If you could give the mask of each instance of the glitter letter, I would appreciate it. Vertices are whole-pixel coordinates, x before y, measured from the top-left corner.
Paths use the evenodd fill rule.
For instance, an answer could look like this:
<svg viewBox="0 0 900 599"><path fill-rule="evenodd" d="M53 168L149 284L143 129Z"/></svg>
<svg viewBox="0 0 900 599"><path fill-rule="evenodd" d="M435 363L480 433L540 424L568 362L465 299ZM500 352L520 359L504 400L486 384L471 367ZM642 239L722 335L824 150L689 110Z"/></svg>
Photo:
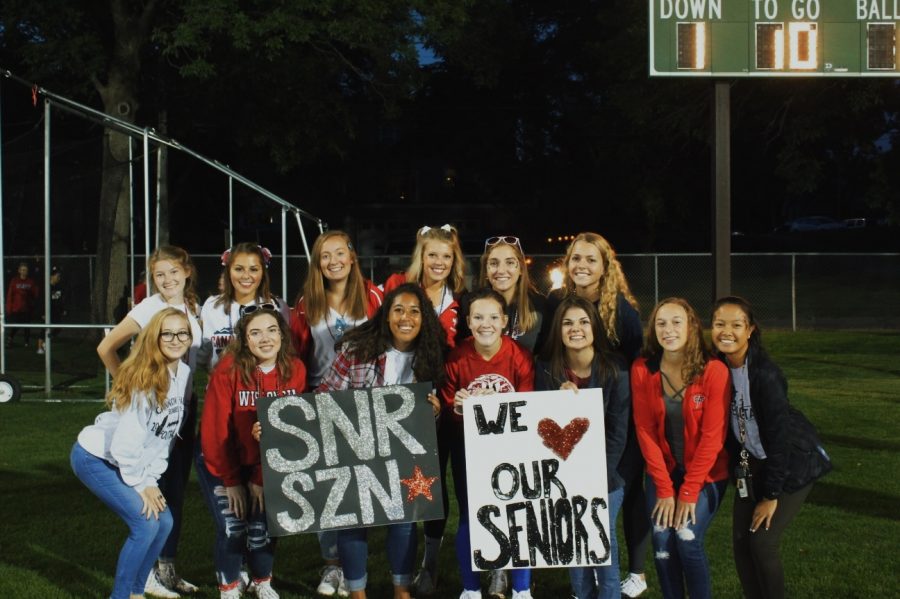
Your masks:
<svg viewBox="0 0 900 599"><path fill-rule="evenodd" d="M378 443L378 452L381 457L387 457L391 455L388 431L392 432L397 438L408 450L413 455L425 454L426 450L409 431L402 427L398 422L408 417L412 413L415 406L415 395L409 388L398 385L371 389L376 432ZM392 412L388 412L385 399L387 395L399 396L402 400L400 407Z"/></svg>
<svg viewBox="0 0 900 599"><path fill-rule="evenodd" d="M353 526L359 522L356 514L352 513L336 515L351 480L350 470L347 466L316 471L316 482L331 480L335 481L330 490L319 521L321 528L332 528Z"/></svg>
<svg viewBox="0 0 900 599"><path fill-rule="evenodd" d="M334 429L338 428L352 450L360 460L371 460L375 457L374 439L372 429L371 418L368 407L368 392L361 390L355 390L354 397L359 427L359 433L355 430L352 421L329 393L317 393L315 397L317 409L319 415L321 435L326 465L333 466L338 463L337 446Z"/></svg>
<svg viewBox="0 0 900 599"><path fill-rule="evenodd" d="M600 540L605 552L601 558L592 550L589 553L591 561L596 564L602 564L610 559L610 541L604 528L597 512L597 508L607 509L606 501L602 498L593 498L591 502L591 517L597 529Z"/></svg>
<svg viewBox="0 0 900 599"><path fill-rule="evenodd" d="M268 449L265 453L266 461L271 469L280 473L290 473L308 469L319 460L319 446L314 436L298 427L287 423L281 418L280 414L283 409L289 407L300 407L307 421L316 420L316 414L314 409L306 400L296 396L286 396L273 401L268 410L268 419L274 428L296 437L306 445L306 456L299 460L289 460L283 456L280 449L276 448Z"/></svg>
<svg viewBox="0 0 900 599"><path fill-rule="evenodd" d="M313 508L303 495L294 488L295 483L299 482L303 490L307 492L311 491L314 485L310 477L305 472L294 472L289 474L282 480L281 489L285 497L293 502L301 508L301 516L293 519L286 510L276 513L276 520L280 527L290 533L299 533L305 531L313 524L315 517Z"/></svg>
<svg viewBox="0 0 900 599"><path fill-rule="evenodd" d="M493 505L487 505L480 507L477 513L477 520L494 538L499 546L500 550L498 557L494 560L488 560L484 558L481 549L475 549L473 555L475 566L484 570L502 569L509 562L510 548L510 543L508 537L496 526L491 521L491 516L500 517L500 511L498 507Z"/></svg>
<svg viewBox="0 0 900 599"><path fill-rule="evenodd" d="M390 495L380 483L371 469L365 465L354 466L354 470L357 481L362 524L372 524L374 520L374 512L371 498L373 494L379 502L389 520L400 520L404 517L403 496L401 491L399 471L397 461L392 459L385 462L390 490Z"/></svg>

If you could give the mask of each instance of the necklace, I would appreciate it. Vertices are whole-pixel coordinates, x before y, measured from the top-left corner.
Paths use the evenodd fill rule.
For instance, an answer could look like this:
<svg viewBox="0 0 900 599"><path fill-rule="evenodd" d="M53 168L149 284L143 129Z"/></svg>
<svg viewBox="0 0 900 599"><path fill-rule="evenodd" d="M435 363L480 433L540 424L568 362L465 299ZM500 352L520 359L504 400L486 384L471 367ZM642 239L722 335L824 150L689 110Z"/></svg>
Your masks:
<svg viewBox="0 0 900 599"><path fill-rule="evenodd" d="M331 312L337 315L334 321L334 332L332 332L332 327L328 320L327 315L325 320L326 328L333 341L337 341L342 338L345 332L350 328L350 324L346 317L346 311L343 315L333 308L329 308L329 316Z"/></svg>

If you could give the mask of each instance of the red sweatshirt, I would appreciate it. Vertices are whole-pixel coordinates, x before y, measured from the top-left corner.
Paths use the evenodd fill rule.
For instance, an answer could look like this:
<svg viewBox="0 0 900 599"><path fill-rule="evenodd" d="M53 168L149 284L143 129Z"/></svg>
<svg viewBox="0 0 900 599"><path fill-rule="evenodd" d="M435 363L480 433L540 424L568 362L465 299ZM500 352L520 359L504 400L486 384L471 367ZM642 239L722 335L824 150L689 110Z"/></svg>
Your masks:
<svg viewBox="0 0 900 599"><path fill-rule="evenodd" d="M496 392L525 392L534 390L534 366L531 353L522 347L508 336L502 335L500 351L487 361L476 351L472 337L467 338L452 350L445 364L447 379L441 391L442 400L452 408L455 392L460 389L466 389L471 393L481 389L490 389Z"/></svg>
<svg viewBox="0 0 900 599"><path fill-rule="evenodd" d="M444 305L444 310L437 316L440 322L447 334L447 339L448 347L453 348L456 340L459 305L455 297L450 302ZM388 278L383 286L385 295L397 287L407 282L405 273L395 273Z"/></svg>
<svg viewBox="0 0 900 599"><path fill-rule="evenodd" d="M12 314L17 314L22 313L27 314L31 313L36 303L39 296L39 289L34 280L29 277L24 279L17 276L10 281L7 295L6 312Z"/></svg>
<svg viewBox="0 0 900 599"><path fill-rule="evenodd" d="M731 395L730 374L726 365L716 359L707 362L703 375L685 388L683 404L685 477L678 494L679 501L695 503L704 484L728 478L728 454L724 447ZM638 440L647 465L647 471L656 486L658 499L674 497L675 493L670 474L677 465L667 441L665 431L666 408L662 396L659 363L648 362L644 357L636 359L631 368L631 382L634 418Z"/></svg>
<svg viewBox="0 0 900 599"><path fill-rule="evenodd" d="M268 397L298 395L306 390L306 368L299 359L294 358L292 377L286 381L279 380L277 368L265 374L258 368L255 375L256 381L248 387L243 382L239 373L233 369L233 357L228 355L219 362L210 376L206 392L204 408L201 423L201 446L206 466L211 474L222 479L225 486L236 486L248 482L241 477L241 467L252 467L250 481L262 486L262 477L259 444L252 436L252 426L257 420L256 398L261 394Z"/></svg>

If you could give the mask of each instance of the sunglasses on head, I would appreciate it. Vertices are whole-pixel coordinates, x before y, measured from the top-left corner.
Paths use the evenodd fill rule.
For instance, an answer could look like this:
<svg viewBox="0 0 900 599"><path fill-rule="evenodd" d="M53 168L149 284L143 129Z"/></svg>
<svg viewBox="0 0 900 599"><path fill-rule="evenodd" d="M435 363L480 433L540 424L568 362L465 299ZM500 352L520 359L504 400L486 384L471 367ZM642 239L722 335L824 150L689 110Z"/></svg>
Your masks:
<svg viewBox="0 0 900 599"><path fill-rule="evenodd" d="M524 253L522 246L518 237L512 236L497 236L486 239L485 244L485 250L498 244L503 243L517 247Z"/></svg>
<svg viewBox="0 0 900 599"><path fill-rule="evenodd" d="M261 304L244 305L240 306L239 310L240 318L253 313L259 310L263 310L276 311L278 308L276 304L272 302L259 303Z"/></svg>

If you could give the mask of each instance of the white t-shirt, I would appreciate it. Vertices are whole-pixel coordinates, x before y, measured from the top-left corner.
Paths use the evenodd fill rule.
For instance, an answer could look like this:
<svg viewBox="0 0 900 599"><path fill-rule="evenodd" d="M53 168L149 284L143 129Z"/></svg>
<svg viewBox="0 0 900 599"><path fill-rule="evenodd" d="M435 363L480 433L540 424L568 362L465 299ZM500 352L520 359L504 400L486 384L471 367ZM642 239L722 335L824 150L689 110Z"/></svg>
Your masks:
<svg viewBox="0 0 900 599"><path fill-rule="evenodd" d="M386 353L384 380L386 385L407 384L414 382L414 374L412 368L412 364L414 356L414 352L402 352L391 347Z"/></svg>
<svg viewBox="0 0 900 599"><path fill-rule="evenodd" d="M187 356L187 363L190 368L190 375L187 382L187 387L192 393L192 375L196 367L198 355L202 341L202 328L197 316L189 311L184 304L176 305L167 304L160 294L157 293L144 299L126 315L133 319L141 329L145 328L155 314L168 307L172 307L186 314L190 325L192 340Z"/></svg>
<svg viewBox="0 0 900 599"><path fill-rule="evenodd" d="M334 347L336 342L348 331L367 321L367 316L357 320L340 315L334 308L329 307L326 317L310 327L310 333L313 341L310 363L306 365L308 372L309 387L312 389L318 386L323 378L330 368L335 358L336 354Z"/></svg>
<svg viewBox="0 0 900 599"><path fill-rule="evenodd" d="M202 307L200 319L202 324L202 346L198 362L211 371L219 361L221 355L234 336L234 328L240 319L240 312L241 304L233 302L216 305L217 300L222 296L216 295L208 298ZM290 309L284 302L277 298L271 299L277 306L286 323L290 324ZM245 305L254 305L266 302L260 298ZM290 343L290 339L282 341Z"/></svg>

